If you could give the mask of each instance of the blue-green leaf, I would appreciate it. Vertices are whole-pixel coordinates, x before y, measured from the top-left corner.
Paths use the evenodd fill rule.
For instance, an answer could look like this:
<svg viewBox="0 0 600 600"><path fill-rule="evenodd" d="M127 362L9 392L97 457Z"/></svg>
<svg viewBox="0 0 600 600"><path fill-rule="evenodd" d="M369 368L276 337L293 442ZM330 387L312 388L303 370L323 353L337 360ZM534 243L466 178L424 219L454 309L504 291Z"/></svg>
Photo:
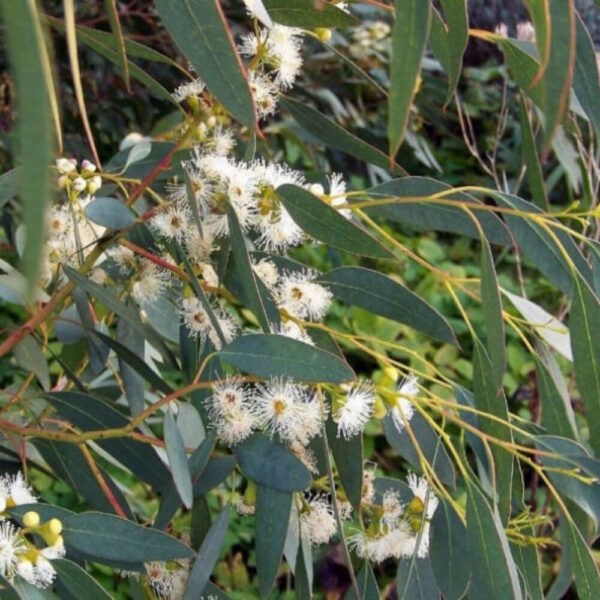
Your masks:
<svg viewBox="0 0 600 600"><path fill-rule="evenodd" d="M217 0L155 0L156 8L166 29L199 76L207 85L210 90L223 105L243 124L254 130L256 118L253 100L244 71L220 4Z"/></svg>
<svg viewBox="0 0 600 600"><path fill-rule="evenodd" d="M114 198L106 197L104 198L96 198L85 207L85 213L88 218L95 223L104 227L117 230L129 227L135 223L136 218L124 203Z"/></svg>
<svg viewBox="0 0 600 600"><path fill-rule="evenodd" d="M188 510L192 506L193 500L192 481L184 444L180 433L176 423L171 413L167 410L164 421L164 434L167 454L171 471L172 477L180 497Z"/></svg>
<svg viewBox="0 0 600 600"><path fill-rule="evenodd" d="M444 317L429 304L403 285L378 272L360 267L340 267L319 277L319 282L328 287L335 297L345 302L359 307L370 312L405 324L437 339L453 345L458 345L454 332Z"/></svg>
<svg viewBox="0 0 600 600"><path fill-rule="evenodd" d="M285 492L302 491L308 488L311 482L310 474L304 464L279 443L260 435L255 435L235 446L234 450L240 466L242 470L247 477L264 486Z"/></svg>
<svg viewBox="0 0 600 600"><path fill-rule="evenodd" d="M222 359L244 371L262 377L289 377L306 382L324 382L339 383L354 379L355 375L350 367L338 357L328 352L287 337L273 334L248 334L238 338L223 348L219 354Z"/></svg>

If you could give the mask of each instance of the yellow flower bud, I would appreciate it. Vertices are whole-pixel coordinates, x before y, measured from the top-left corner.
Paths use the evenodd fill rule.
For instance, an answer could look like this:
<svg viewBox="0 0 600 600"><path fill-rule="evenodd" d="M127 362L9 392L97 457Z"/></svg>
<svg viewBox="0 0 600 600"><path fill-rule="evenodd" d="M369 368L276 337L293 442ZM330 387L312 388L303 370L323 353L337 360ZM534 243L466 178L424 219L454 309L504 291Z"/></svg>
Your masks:
<svg viewBox="0 0 600 600"><path fill-rule="evenodd" d="M332 36L332 32L331 29L327 28L316 28L315 31L316 34L321 41L326 42L330 40Z"/></svg>
<svg viewBox="0 0 600 600"><path fill-rule="evenodd" d="M256 501L256 497L257 489L255 484L250 480L244 494L244 503L248 506L254 506Z"/></svg>
<svg viewBox="0 0 600 600"><path fill-rule="evenodd" d="M35 528L39 526L40 522L40 517L38 513L34 511L28 511L23 517L23 523L25 527L30 528Z"/></svg>
<svg viewBox="0 0 600 600"><path fill-rule="evenodd" d="M59 519L55 518L54 518L49 521L46 524L48 531L54 535L57 535L61 533L63 528L62 523Z"/></svg>
<svg viewBox="0 0 600 600"><path fill-rule="evenodd" d="M373 414L373 418L380 420L385 417L387 413L387 409L381 397L378 394L375 399Z"/></svg>
<svg viewBox="0 0 600 600"><path fill-rule="evenodd" d="M399 373L397 369L393 367L385 367L382 372L382 376L380 381L380 385L384 387L391 388L395 387L398 381L399 377Z"/></svg>

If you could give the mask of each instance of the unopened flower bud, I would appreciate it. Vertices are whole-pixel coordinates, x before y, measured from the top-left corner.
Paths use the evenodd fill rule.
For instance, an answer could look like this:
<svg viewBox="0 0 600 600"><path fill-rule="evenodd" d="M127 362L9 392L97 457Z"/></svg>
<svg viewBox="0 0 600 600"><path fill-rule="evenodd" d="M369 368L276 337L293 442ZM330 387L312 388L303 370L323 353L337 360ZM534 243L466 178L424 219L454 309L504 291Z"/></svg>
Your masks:
<svg viewBox="0 0 600 600"><path fill-rule="evenodd" d="M93 194L100 188L102 184L102 180L100 176L97 175L88 180L87 185L87 189L88 193Z"/></svg>
<svg viewBox="0 0 600 600"><path fill-rule="evenodd" d="M382 376L380 381L380 385L384 387L395 387L399 377L399 373L397 369L393 367L387 367L383 369Z"/></svg>
<svg viewBox="0 0 600 600"><path fill-rule="evenodd" d="M58 185L60 189L62 189L66 188L69 181L69 179L67 175L61 175L58 180Z"/></svg>
<svg viewBox="0 0 600 600"><path fill-rule="evenodd" d="M330 40L332 36L332 32L331 29L327 28L315 28L315 33L321 41L326 42Z"/></svg>
<svg viewBox="0 0 600 600"><path fill-rule="evenodd" d="M38 513L34 511L28 511L23 517L23 523L25 527L31 528L35 528L39 526L40 521L40 517Z"/></svg>
<svg viewBox="0 0 600 600"><path fill-rule="evenodd" d="M81 164L81 173L84 175L90 175L96 172L97 168L95 164L94 164L90 161L86 159L84 159Z"/></svg>
<svg viewBox="0 0 600 600"><path fill-rule="evenodd" d="M75 169L77 164L74 159L60 158L56 160L56 166L60 173L67 174L71 172Z"/></svg>
<svg viewBox="0 0 600 600"><path fill-rule="evenodd" d="M76 177L73 182L73 186L76 191L80 192L85 190L87 186L87 182L81 177Z"/></svg>

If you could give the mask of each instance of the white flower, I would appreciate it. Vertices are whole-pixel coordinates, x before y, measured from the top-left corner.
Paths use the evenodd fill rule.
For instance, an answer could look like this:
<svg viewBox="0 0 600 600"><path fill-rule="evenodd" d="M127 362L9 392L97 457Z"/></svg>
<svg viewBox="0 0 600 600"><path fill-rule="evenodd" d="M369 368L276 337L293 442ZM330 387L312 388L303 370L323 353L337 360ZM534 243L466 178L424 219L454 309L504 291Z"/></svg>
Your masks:
<svg viewBox="0 0 600 600"><path fill-rule="evenodd" d="M337 209L340 214L346 218L350 218L352 214L352 210L345 208L340 208L340 207L348 204L346 193L346 185L342 175L338 173L334 173L329 176L329 194L331 206Z"/></svg>
<svg viewBox="0 0 600 600"><path fill-rule="evenodd" d="M213 385L213 393L205 402L211 421L211 425L215 430L219 438L228 445L234 445L246 439L252 432L257 423L253 408L249 401L250 397L249 391L240 378L228 376L225 380L220 381Z"/></svg>
<svg viewBox="0 0 600 600"><path fill-rule="evenodd" d="M123 273L128 272L130 268L134 266L136 262L134 252L125 246L117 245L106 250L106 254L119 266L119 270Z"/></svg>
<svg viewBox="0 0 600 600"><path fill-rule="evenodd" d="M26 546L23 537L21 536L20 529L16 528L13 524L5 520L0 525L0 573L3 577L12 578L17 568L19 559L18 555L26 550Z"/></svg>
<svg viewBox="0 0 600 600"><path fill-rule="evenodd" d="M215 153L218 155L225 156L229 155L235 146L235 139L231 130L225 131L220 127L218 127L213 134L211 144Z"/></svg>
<svg viewBox="0 0 600 600"><path fill-rule="evenodd" d="M383 526L390 528L396 526L403 514L403 508L398 492L391 490L385 490L382 501L383 515L381 521Z"/></svg>
<svg viewBox="0 0 600 600"><path fill-rule="evenodd" d="M199 79L193 80L195 81L185 83L176 88L174 92L170 95L179 103L183 102L186 99L191 96L199 96L202 94L206 87L203 81Z"/></svg>
<svg viewBox="0 0 600 600"><path fill-rule="evenodd" d="M171 572L164 562L157 561L146 564L146 574L148 582L154 593L158 598L170 599L172 597L173 587L173 580Z"/></svg>
<svg viewBox="0 0 600 600"><path fill-rule="evenodd" d="M366 424L372 413L375 400L375 393L372 383L368 382L362 382L353 386L348 389L343 403L334 417L338 425L338 438L340 435L347 439L353 437L363 431Z"/></svg>
<svg viewBox="0 0 600 600"><path fill-rule="evenodd" d="M300 326L292 320L282 321L276 332L280 335L291 338L304 343L314 346L314 342L304 328Z"/></svg>
<svg viewBox="0 0 600 600"><path fill-rule="evenodd" d="M65 554L65 549L62 542L39 550L35 559L35 563L23 556L20 559L17 566L17 574L26 581L32 585L39 588L47 588L52 584L57 573L51 563L51 560L62 558Z"/></svg>
<svg viewBox="0 0 600 600"><path fill-rule="evenodd" d="M418 378L412 374L403 380L398 388L394 406L390 411L394 424L399 432L403 430L406 422L410 421L414 413L414 407L408 397L414 397L419 393L418 382Z"/></svg>
<svg viewBox="0 0 600 600"><path fill-rule="evenodd" d="M433 516L439 504L439 500L432 489L425 477L418 477L413 473L409 473L407 476L407 482L414 496L420 500L423 504L423 513L426 519L430 520Z"/></svg>
<svg viewBox="0 0 600 600"><path fill-rule="evenodd" d="M257 244L269 252L284 252L287 248L299 245L305 238L304 231L298 226L284 207L280 204L270 210L260 211L257 218L257 228L260 235L257 241Z"/></svg>
<svg viewBox="0 0 600 600"><path fill-rule="evenodd" d="M248 34L241 37L241 41L238 45L238 52L243 56L253 57L257 54L258 50L259 43L263 43L263 39L259 40L255 34Z"/></svg>
<svg viewBox="0 0 600 600"><path fill-rule="evenodd" d="M300 49L303 35L300 29L277 24L275 24L266 37L266 44L268 55L268 59L277 72L277 76L276 80L282 89L287 89L292 86L302 66L302 59L300 53Z"/></svg>
<svg viewBox="0 0 600 600"><path fill-rule="evenodd" d="M181 312L185 323L190 332L198 337L203 341L208 339L212 342L216 349L220 349L222 345L220 337L215 329L208 313L199 299L195 297L191 297L182 299L182 308ZM235 336L237 332L237 326L228 313L217 307L211 307L213 314L216 319L226 343L232 340Z"/></svg>
<svg viewBox="0 0 600 600"><path fill-rule="evenodd" d="M214 250L214 239L208 232L203 229L201 235L200 233L195 225L191 225L185 237L186 241L186 246L189 256L198 264L206 262Z"/></svg>
<svg viewBox="0 0 600 600"><path fill-rule="evenodd" d="M316 274L309 270L290 272L281 276L276 296L277 304L291 315L301 319L310 319L314 321L319 321L324 317L331 303L332 295L327 288L313 281Z"/></svg>
<svg viewBox="0 0 600 600"><path fill-rule="evenodd" d="M348 541L350 547L352 547L360 558L366 559L378 563L382 562L388 558L393 557L398 558L404 555L404 551L411 538L410 526L405 521L400 521L397 526L382 534L375 536L367 535L366 533L360 532L350 537Z"/></svg>
<svg viewBox="0 0 600 600"><path fill-rule="evenodd" d="M191 217L191 211L182 201L174 204L170 204L166 207L158 211L156 215L151 219L150 224L157 232L168 240L174 240L178 243L182 242L187 231Z"/></svg>
<svg viewBox="0 0 600 600"><path fill-rule="evenodd" d="M266 258L264 258L259 261L253 263L252 267L254 272L261 280L266 287L271 291L275 289L279 281L279 272L274 262Z"/></svg>
<svg viewBox="0 0 600 600"><path fill-rule="evenodd" d="M6 475L0 478L0 506L3 510L8 506L17 506L27 504L36 503L38 499L33 493L20 471L16 475L12 476ZM5 506L1 506L3 502Z"/></svg>
<svg viewBox="0 0 600 600"><path fill-rule="evenodd" d="M307 507L300 514L299 518L302 533L306 534L309 540L312 545L319 545L328 543L336 532L336 525L333 507L324 496L320 495L310 499Z"/></svg>
<svg viewBox="0 0 600 600"><path fill-rule="evenodd" d="M249 87L253 95L259 117L264 118L275 113L277 106L279 89L277 87L269 77L256 71L250 71L248 79Z"/></svg>
<svg viewBox="0 0 600 600"><path fill-rule="evenodd" d="M277 434L283 439L290 441L296 440L305 445L313 437L319 433L321 426L321 419L319 402L314 395L304 386L295 383L290 379L274 378L263 384L257 385L253 398L257 417L260 424L270 431L272 435Z"/></svg>
<svg viewBox="0 0 600 600"><path fill-rule="evenodd" d="M152 262L144 259L140 261L138 277L132 287L132 295L137 302L142 306L150 304L154 302L159 298L166 287L169 280L169 273Z"/></svg>

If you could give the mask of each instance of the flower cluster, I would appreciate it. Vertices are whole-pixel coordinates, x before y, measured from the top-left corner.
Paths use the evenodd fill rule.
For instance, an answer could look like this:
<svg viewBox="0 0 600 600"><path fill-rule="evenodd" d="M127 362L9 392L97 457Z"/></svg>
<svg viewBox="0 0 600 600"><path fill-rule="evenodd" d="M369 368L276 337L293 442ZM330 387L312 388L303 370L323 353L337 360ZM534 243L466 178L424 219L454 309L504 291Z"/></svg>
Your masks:
<svg viewBox="0 0 600 600"><path fill-rule="evenodd" d="M376 562L381 562L388 558L410 558L415 555L420 558L427 557L429 550L430 522L440 502L425 478L409 473L407 481L414 498L405 506L402 502L397 491L387 490L382 497L381 504L372 504L375 495L371 480L367 483L363 503L372 505L367 509L370 521L366 530L354 534L349 540L350 545L354 548L358 556Z"/></svg>
<svg viewBox="0 0 600 600"><path fill-rule="evenodd" d="M259 7L252 2L246 2L247 9L251 16L262 19L265 28L256 28L256 32L243 36L239 45L239 53L248 58L249 85L255 101L259 117L263 118L275 114L279 93L292 87L299 73L302 66L301 48L303 35L300 29L286 26L272 22L268 15L263 15Z"/></svg>
<svg viewBox="0 0 600 600"><path fill-rule="evenodd" d="M51 585L54 580L56 572L50 561L63 557L65 552L62 533L62 524L59 519L53 518L41 524L40 515L34 511L27 511L23 517L24 528L16 527L7 517L5 511L13 507L37 502L37 500L21 473L14 476L4 476L0 478L0 574L11 582L17 575L35 587L45 588ZM40 549L29 537L35 534L37 540L43 540L46 545Z"/></svg>
<svg viewBox="0 0 600 600"><path fill-rule="evenodd" d="M46 216L47 222L48 238L45 248L41 279L44 284L49 284L58 264L67 264L73 266L79 266L89 254L98 240L103 236L105 229L91 222L86 216L85 209L94 198L93 194L102 186L102 179L96 172L96 166L87 160L83 160L79 170L75 159L61 158L55 162L59 174L58 183L60 188L65 190L67 198L65 203L52 206Z"/></svg>

